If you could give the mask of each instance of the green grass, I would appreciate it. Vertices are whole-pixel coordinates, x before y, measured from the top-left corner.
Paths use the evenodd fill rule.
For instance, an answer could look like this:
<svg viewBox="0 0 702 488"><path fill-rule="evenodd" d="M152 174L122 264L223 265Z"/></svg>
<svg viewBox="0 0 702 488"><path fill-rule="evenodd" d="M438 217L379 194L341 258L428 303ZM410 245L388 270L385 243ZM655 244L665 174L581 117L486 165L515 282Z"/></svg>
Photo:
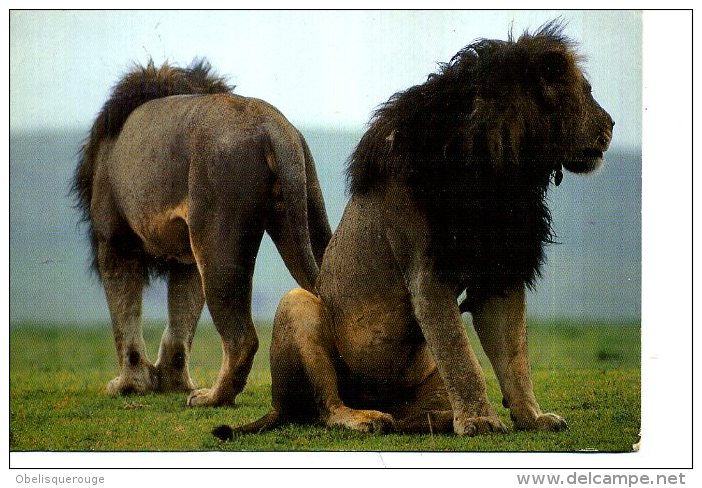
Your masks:
<svg viewBox="0 0 702 488"><path fill-rule="evenodd" d="M110 398L104 392L105 383L118 374L110 326L102 323L92 327L59 327L25 323L12 326L10 333L10 450L15 451L191 451L212 450L235 451L570 451L588 450L629 451L638 438L640 422L640 328L638 324L612 325L535 324L530 326L530 343L536 395L544 409L564 415L569 424L569 430L558 433L512 432L508 434L468 438L446 435L369 435L315 426L287 426L265 433L241 436L228 443L221 443L210 435L211 428L222 423L237 425L253 420L268 411L270 404L270 377L267 357L270 340L270 326L259 326L260 345L246 389L238 398L236 408L187 408L184 394L151 395ZM198 385L210 386L216 376L221 358L220 340L211 324L201 324L195 339L190 372ZM471 340L486 371L489 396L506 425L511 425L508 412L500 406L501 397L495 377L479 347L473 329L469 328ZM149 323L145 332L151 358L155 357L162 328L159 324Z"/></svg>

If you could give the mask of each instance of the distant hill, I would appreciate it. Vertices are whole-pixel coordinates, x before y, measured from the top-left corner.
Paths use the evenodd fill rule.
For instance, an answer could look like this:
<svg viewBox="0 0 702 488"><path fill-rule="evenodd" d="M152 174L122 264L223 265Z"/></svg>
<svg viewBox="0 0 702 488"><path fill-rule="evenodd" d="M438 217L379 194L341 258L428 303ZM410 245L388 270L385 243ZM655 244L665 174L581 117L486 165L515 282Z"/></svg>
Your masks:
<svg viewBox="0 0 702 488"><path fill-rule="evenodd" d="M579 176L566 173L561 186L550 189L549 200L559 244L548 247L548 261L535 291L529 298L530 315L544 319L615 321L639 319L641 306L641 149L618 149L616 145L607 154L607 164L595 175ZM77 226L78 215L67 195L77 153L87 131L17 133L10 136L10 322L33 320L65 322L107 320L109 316L101 287L88 273L88 245L83 229ZM347 199L343 169L347 158L360 138L362 132L335 132L330 129L302 129L315 158L332 228L338 224ZM267 236L258 257L254 282L254 317L263 320L271 319L281 295L295 284ZM166 318L165 289L164 283L157 283L147 291L144 302L145 317Z"/></svg>

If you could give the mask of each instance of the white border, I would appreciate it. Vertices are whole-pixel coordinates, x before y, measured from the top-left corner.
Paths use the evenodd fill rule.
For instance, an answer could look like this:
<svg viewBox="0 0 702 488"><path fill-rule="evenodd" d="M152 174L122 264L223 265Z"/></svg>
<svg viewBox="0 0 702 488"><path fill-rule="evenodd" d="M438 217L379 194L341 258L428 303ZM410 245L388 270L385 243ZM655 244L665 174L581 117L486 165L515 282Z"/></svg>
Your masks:
<svg viewBox="0 0 702 488"><path fill-rule="evenodd" d="M643 441L640 453L626 454L413 453L169 453L94 454L86 453L11 453L12 467L42 466L48 468L132 467L262 468L339 467L424 467L501 468L486 474L491 481L511 479L504 467L519 468L682 468L690 465L692 452L691 429L691 342L692 306L690 289L692 200L690 175L691 153L690 111L692 34L689 30L689 12L644 12L644 55L643 282L642 361ZM236 473L215 471L184 471L148 472L160 478L177 479L179 485L202 483L207 480L237 484ZM105 471L111 486L119 486L116 482L153 476L141 471ZM260 483L284 474L289 483L300 472L254 472ZM397 480L395 475L374 472L374 484ZM334 485L347 486L350 478L331 473ZM120 1L119 8L144 7L144 2ZM425 2L404 1L401 8L424 7ZM40 2L26 2L24 6L51 8L56 6ZM266 7L290 8L286 2L265 2ZM460 472L455 476L476 481L474 472ZM413 480L430 482L422 472L412 472ZM380 7L376 1L354 3L358 7ZM73 7L84 2L62 2L61 7ZM563 7L562 2L547 2L544 7ZM318 6L317 2L298 2L296 6ZM2 384L9 391L6 370ZM493 2L491 8L504 6L504 2ZM309 485L324 479L306 479ZM4 424L2 432L7 440L8 429ZM14 470L8 476L13 477L19 472ZM431 5L435 9L446 2ZM619 2L630 6L634 2Z"/></svg>

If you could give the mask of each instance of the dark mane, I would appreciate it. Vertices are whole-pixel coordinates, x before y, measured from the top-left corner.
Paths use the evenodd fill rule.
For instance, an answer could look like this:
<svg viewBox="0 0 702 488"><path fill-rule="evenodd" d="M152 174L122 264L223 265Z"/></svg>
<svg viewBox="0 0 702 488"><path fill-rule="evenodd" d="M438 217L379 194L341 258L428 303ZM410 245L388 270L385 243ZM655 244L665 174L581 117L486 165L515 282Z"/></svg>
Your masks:
<svg viewBox="0 0 702 488"><path fill-rule="evenodd" d="M468 289L469 300L476 301L522 283L532 286L544 259L543 244L552 242L551 217L544 200L552 174L561 169L558 154L553 149L553 141L568 140L559 131L557 116L549 121L539 116L539 101L536 88L543 73L534 72L535 62L552 52L562 53L570 60L567 69L575 74L578 61L573 42L563 35L563 25L554 20L531 34L526 32L515 41L510 33L507 41L479 39L462 49L447 63L440 64L437 72L430 75L425 83L395 94L375 112L368 129L350 159L346 171L351 194L362 194L383 190L391 179L407 184L426 217L431 235L429 251L441 276Z"/></svg>
<svg viewBox="0 0 702 488"><path fill-rule="evenodd" d="M157 68L151 60L145 67L136 65L116 83L110 96L97 116L88 135L79 153L79 161L73 177L70 191L76 201L76 206L81 212L81 221L90 223L90 204L92 196L92 186L95 161L101 144L104 140L116 137L130 114L141 105L151 100L174 95L220 93L230 93L234 87L229 85L224 78L214 74L208 61L204 59L196 59L186 68L172 66L166 63ZM90 228L89 235L94 239Z"/></svg>

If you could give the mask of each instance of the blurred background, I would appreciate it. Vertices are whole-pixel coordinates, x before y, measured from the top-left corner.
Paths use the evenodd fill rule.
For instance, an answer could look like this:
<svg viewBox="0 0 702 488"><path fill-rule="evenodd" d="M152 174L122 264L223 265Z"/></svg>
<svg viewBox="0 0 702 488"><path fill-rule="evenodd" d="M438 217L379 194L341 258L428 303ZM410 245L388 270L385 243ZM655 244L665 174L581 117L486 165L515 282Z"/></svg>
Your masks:
<svg viewBox="0 0 702 488"><path fill-rule="evenodd" d="M185 66L195 57L206 57L219 74L227 76L239 94L265 99L280 109L304 134L315 158L332 228L336 228L347 200L343 169L373 110L394 93L424 81L443 62L477 37L505 39L511 27L516 35L559 16L567 23L566 33L579 42L595 97L617 122L605 166L594 175L576 176L565 172L562 185L550 188L549 199L559 244L549 246L542 278L529 297L529 315L543 321L598 322L639 322L641 305L641 13L630 11L223 11L10 11L10 324L29 322L76 324L110 320L101 286L88 270L88 242L68 192L80 145L116 80L135 63L167 61ZM280 297L295 284L267 235L257 259L253 303L254 319L271 320ZM144 317L161 320L166 318L165 283L154 281L144 297Z"/></svg>

